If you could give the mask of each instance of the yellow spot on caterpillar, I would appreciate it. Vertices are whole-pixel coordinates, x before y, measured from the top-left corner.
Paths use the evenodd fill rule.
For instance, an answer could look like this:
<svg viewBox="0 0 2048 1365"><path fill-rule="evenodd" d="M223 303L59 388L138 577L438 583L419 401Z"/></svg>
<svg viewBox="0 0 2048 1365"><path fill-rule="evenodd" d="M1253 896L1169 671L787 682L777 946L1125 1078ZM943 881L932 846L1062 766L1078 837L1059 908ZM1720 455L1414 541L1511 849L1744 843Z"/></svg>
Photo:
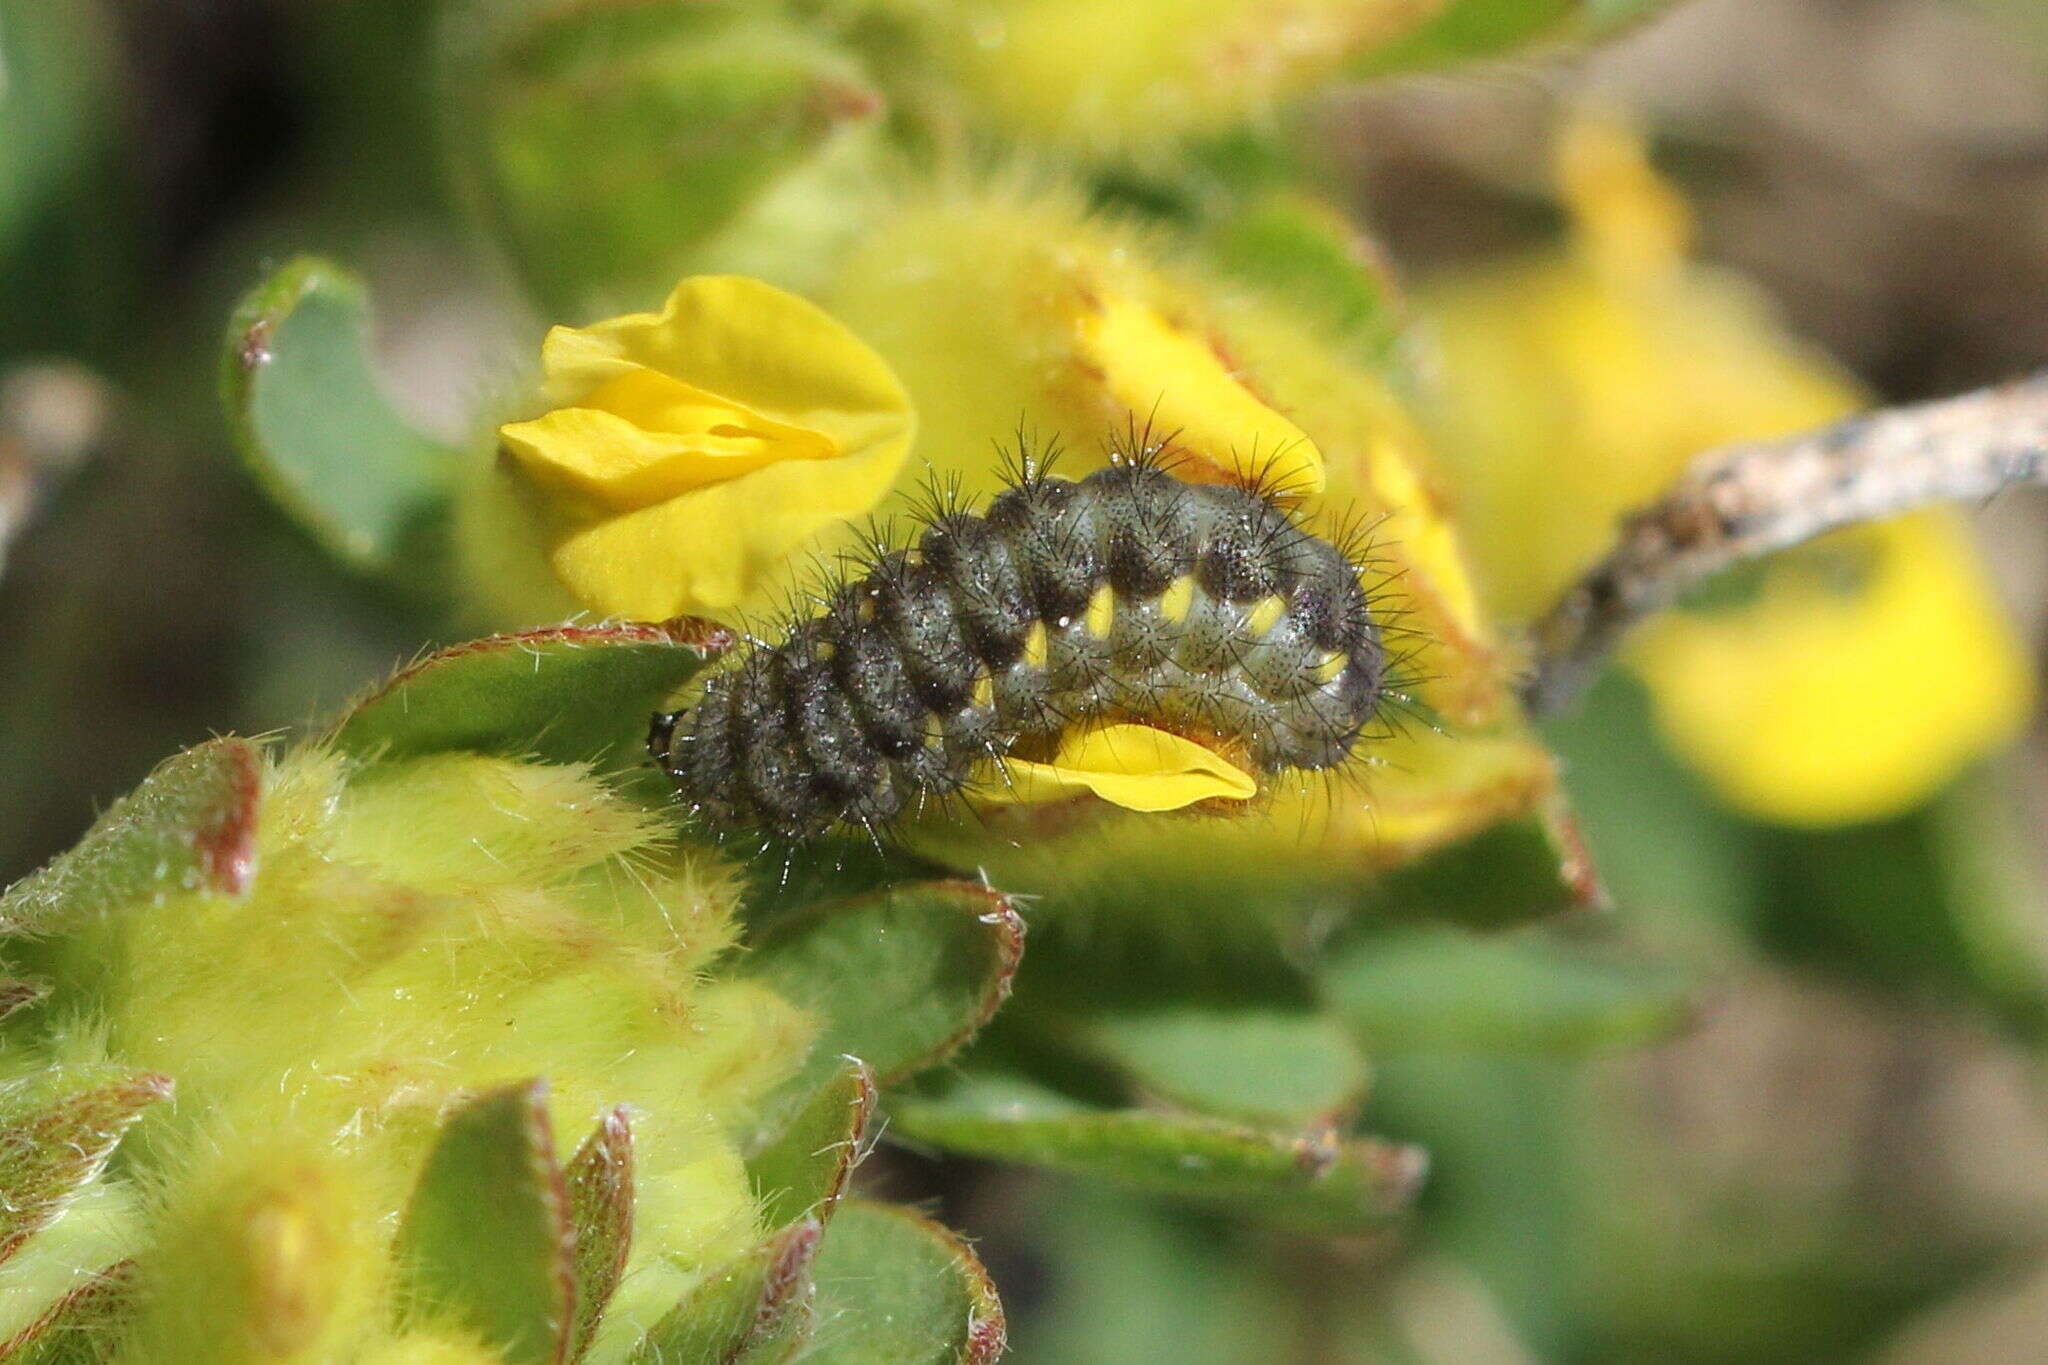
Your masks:
<svg viewBox="0 0 2048 1365"><path fill-rule="evenodd" d="M814 660L821 663L833 660L836 656L836 645L830 641L818 641L814 647L813 652Z"/></svg>
<svg viewBox="0 0 2048 1365"><path fill-rule="evenodd" d="M1159 600L1159 609L1163 617L1170 622L1178 623L1184 620L1192 606L1195 582L1191 575L1182 575L1169 584Z"/></svg>
<svg viewBox="0 0 2048 1365"><path fill-rule="evenodd" d="M1036 668L1045 668L1049 657L1049 645L1047 631L1043 622L1033 621L1025 641L1022 658L1027 665Z"/></svg>
<svg viewBox="0 0 2048 1365"><path fill-rule="evenodd" d="M1314 675L1319 682L1327 683L1334 680L1341 675L1348 663L1348 657L1341 652L1333 651L1324 656L1314 669Z"/></svg>
<svg viewBox="0 0 2048 1365"><path fill-rule="evenodd" d="M877 618L878 610L878 605L874 594L869 594L862 597L856 609L857 618L863 622L870 622Z"/></svg>
<svg viewBox="0 0 2048 1365"><path fill-rule="evenodd" d="M1110 633L1115 617L1117 604L1113 588L1106 582L1096 588L1090 598L1085 617L1086 629L1097 638L1106 638Z"/></svg>
<svg viewBox="0 0 2048 1365"><path fill-rule="evenodd" d="M1286 601L1275 593L1266 597L1255 603L1246 618L1246 626L1252 636L1264 636L1286 611Z"/></svg>
<svg viewBox="0 0 2048 1365"><path fill-rule="evenodd" d="M976 681L972 694L972 704L984 709L993 707L995 693L993 677L989 674L984 672Z"/></svg>
<svg viewBox="0 0 2048 1365"><path fill-rule="evenodd" d="M934 748L942 746L944 739L944 730L942 718L935 713L927 713L923 726L925 746Z"/></svg>

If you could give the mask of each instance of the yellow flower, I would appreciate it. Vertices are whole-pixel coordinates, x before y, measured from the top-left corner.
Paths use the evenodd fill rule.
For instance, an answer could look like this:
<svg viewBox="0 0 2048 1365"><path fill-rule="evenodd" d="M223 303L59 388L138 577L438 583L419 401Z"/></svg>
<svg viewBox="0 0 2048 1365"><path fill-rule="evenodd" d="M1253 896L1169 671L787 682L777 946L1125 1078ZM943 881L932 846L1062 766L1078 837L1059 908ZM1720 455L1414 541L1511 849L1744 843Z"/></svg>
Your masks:
<svg viewBox="0 0 2048 1365"><path fill-rule="evenodd" d="M1785 556L1764 574L1756 600L1731 610L1686 612L1647 629L1631 660L1650 686L1655 713L1668 742L1733 803L1755 814L1790 824L1823 825L1888 817L1910 809L1951 778L1962 761L2006 743L2028 719L2033 692L2025 654L1983 577L1964 527L1951 514L1935 511L1833 535Z"/></svg>
<svg viewBox="0 0 2048 1365"><path fill-rule="evenodd" d="M1393 581L1388 604L1405 612L1419 650L1409 670L1430 677L1428 703L1460 728L1457 742L1418 731L1370 745L1383 764L1361 780L1281 779L1272 791L1196 738L1126 724L1073 735L1051 760L982 774L974 798L1006 821L1093 804L1137 812L1244 809L1242 854L1257 860L1300 845L1304 829L1354 859L1398 861L1523 810L1549 790L1553 775L1543 750L1521 730L1507 692L1504 664L1487 632L1416 427L1381 376L1356 364L1303 316L1224 284L1059 196L995 187L912 202L871 231L825 296L833 310L888 356L918 401L923 466L977 504L1001 487L1001 467L993 452L1021 425L1031 450L1061 449L1058 472L1077 479L1104 463L1110 443L1138 433L1167 446L1181 478L1258 480L1284 494L1297 517L1326 536L1358 523L1374 525L1373 552ZM1220 837L1215 822L1196 822L1207 855ZM1157 821L1141 821L1144 841L1172 840ZM973 824L959 838L985 837Z"/></svg>
<svg viewBox="0 0 2048 1365"><path fill-rule="evenodd" d="M1444 362L1432 425L1457 476L1463 523L1487 598L1505 620L1531 620L1610 545L1618 517L1653 500L1696 453L1724 443L1783 435L1831 422L1864 404L1864 395L1822 356L1787 337L1746 281L1687 262L1690 222L1683 203L1652 171L1633 132L1611 117L1584 116L1567 126L1559 148L1559 182L1575 226L1567 250L1483 268L1435 283L1420 293ZM1955 516L1936 511L1887 527L1845 532L1763 565L1753 600L1707 613L1673 612L1645 627L1627 658L1651 687L1654 713L1667 741L1734 806L1764 818L1818 826L1875 818L1910 809L1970 761L2008 739L2024 719L2030 693L2019 645ZM1859 572L1817 574L1814 566L1852 562Z"/></svg>
<svg viewBox="0 0 2048 1365"><path fill-rule="evenodd" d="M689 612L725 616L785 575L788 559L816 535L869 512L897 484L916 426L909 398L885 361L827 313L795 296L744 276L701 276L681 281L658 314L630 314L583 328L555 327L542 348L550 412L500 428L502 444L545 504L555 534L550 557L556 575L579 601L601 614L657 619Z"/></svg>

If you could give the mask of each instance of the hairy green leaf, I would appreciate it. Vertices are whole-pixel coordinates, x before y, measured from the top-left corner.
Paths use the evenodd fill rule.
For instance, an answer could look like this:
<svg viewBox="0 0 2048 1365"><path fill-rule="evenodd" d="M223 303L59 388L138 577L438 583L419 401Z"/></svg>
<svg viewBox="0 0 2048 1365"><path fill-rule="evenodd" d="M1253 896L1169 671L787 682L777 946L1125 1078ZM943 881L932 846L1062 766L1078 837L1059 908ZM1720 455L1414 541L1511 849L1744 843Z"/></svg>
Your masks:
<svg viewBox="0 0 2048 1365"><path fill-rule="evenodd" d="M771 1143L750 1154L746 1164L765 1224L773 1228L807 1215L827 1221L863 1155L877 1090L871 1069L857 1058L841 1058L838 1073L816 1091Z"/></svg>
<svg viewBox="0 0 2048 1365"><path fill-rule="evenodd" d="M810 1270L821 1240L821 1225L816 1218L802 1218L708 1276L639 1342L630 1358L633 1365L777 1365L791 1358L812 1327L815 1297Z"/></svg>
<svg viewBox="0 0 2048 1365"><path fill-rule="evenodd" d="M353 705L330 737L343 752L362 757L401 759L448 751L472 751L561 762L630 763L641 760L648 719L680 686L733 641L729 631L691 617L663 623L619 622L589 626L563 626L490 637L442 650L404 669Z"/></svg>
<svg viewBox="0 0 2048 1365"><path fill-rule="evenodd" d="M1420 1150L1362 1139L1264 1130L1181 1113L1137 1109L1111 1110L1081 1102L1014 1074L968 1071L928 1094L906 1094L890 1101L891 1133L977 1156L1034 1164L1147 1190L1237 1207L1275 1221L1324 1231L1361 1232L1383 1226L1409 1207L1427 1164Z"/></svg>
<svg viewBox="0 0 2048 1365"><path fill-rule="evenodd" d="M137 789L111 806L76 846L0 895L0 933L43 935L63 932L140 899L181 891L242 895L255 878L257 822L261 804L263 763L260 747L246 739L224 738L200 745L163 762Z"/></svg>
<svg viewBox="0 0 2048 1365"><path fill-rule="evenodd" d="M820 1020L820 1036L800 1073L764 1108L766 1133L774 1132L840 1074L845 1056L862 1058L885 1085L944 1060L974 1035L1007 997L1023 948L1023 923L1007 899L974 883L933 881L792 915L772 926L748 957L745 968Z"/></svg>
<svg viewBox="0 0 2048 1365"><path fill-rule="evenodd" d="M983 1365L1000 1357L1006 1342L1006 1322L992 1282L972 1252L950 1231L908 1209L857 1198L848 1201L835 1220L815 1265L819 1327L799 1359L809 1365L866 1365L887 1360L892 1365Z"/></svg>
<svg viewBox="0 0 2048 1365"><path fill-rule="evenodd" d="M573 1234L562 1173L555 1163L543 1083L537 1080L486 1093L455 1113L445 1122L404 1214L394 1252L405 1311L417 1318L448 1317L465 1323L499 1346L508 1365L554 1365L565 1356L571 1331L574 1290Z"/></svg>
<svg viewBox="0 0 2048 1365"><path fill-rule="evenodd" d="M160 1075L99 1066L86 1068L56 1068L0 1086L0 1263L8 1259L32 1236L57 1217L66 1203L99 1175L122 1136L148 1106L170 1096L172 1081Z"/></svg>

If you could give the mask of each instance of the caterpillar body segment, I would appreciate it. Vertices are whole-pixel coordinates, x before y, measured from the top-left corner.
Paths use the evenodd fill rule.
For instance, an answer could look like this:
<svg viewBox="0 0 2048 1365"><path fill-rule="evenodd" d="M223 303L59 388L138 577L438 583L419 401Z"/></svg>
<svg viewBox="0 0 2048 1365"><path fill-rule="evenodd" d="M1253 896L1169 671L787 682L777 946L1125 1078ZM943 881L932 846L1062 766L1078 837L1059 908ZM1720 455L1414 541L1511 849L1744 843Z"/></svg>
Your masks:
<svg viewBox="0 0 2048 1365"><path fill-rule="evenodd" d="M1126 461L1075 481L1027 474L979 513L946 510L931 518L913 548L880 552L777 644L760 646L710 679L686 711L657 717L649 744L685 802L712 824L801 840L849 823L875 830L931 799L956 793L989 758L1049 758L1070 727L1130 720L1210 742L1261 778L1340 765L1382 704L1388 653L1357 565L1337 546L1300 527L1275 500L1252 488L1184 483L1153 464Z"/></svg>

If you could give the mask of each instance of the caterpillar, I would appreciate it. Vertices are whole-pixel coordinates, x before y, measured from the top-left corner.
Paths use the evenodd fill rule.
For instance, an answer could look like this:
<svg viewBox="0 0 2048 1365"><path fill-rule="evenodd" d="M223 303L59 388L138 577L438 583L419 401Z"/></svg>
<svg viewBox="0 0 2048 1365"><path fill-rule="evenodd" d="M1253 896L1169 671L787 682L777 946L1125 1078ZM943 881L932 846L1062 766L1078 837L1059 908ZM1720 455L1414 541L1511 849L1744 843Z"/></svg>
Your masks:
<svg viewBox="0 0 2048 1365"><path fill-rule="evenodd" d="M873 551L859 576L849 575L776 645L759 645L711 677L692 706L653 717L648 746L685 803L714 824L800 841L842 826L883 827L913 806L958 792L986 759L1049 757L1068 726L1129 720L1197 737L1231 755L1261 779L1342 764L1385 696L1389 655L1355 556L1300 526L1264 489L1180 481L1152 460L1125 458L1074 482L1025 466L982 514L936 507L912 548Z"/></svg>

